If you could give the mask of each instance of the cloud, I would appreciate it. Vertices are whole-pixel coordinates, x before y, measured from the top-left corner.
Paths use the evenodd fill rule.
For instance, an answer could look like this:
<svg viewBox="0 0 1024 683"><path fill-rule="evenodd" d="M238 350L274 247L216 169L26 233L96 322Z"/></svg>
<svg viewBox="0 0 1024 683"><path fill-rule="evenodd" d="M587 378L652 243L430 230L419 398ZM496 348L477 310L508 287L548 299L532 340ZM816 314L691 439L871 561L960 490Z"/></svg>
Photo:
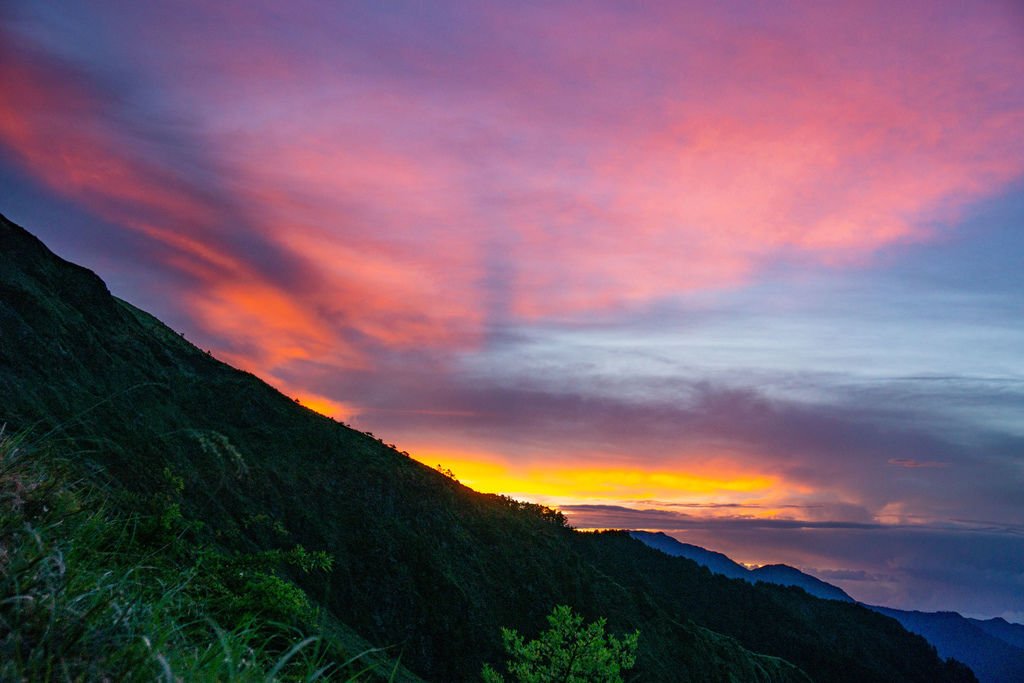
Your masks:
<svg viewBox="0 0 1024 683"><path fill-rule="evenodd" d="M393 349L435 348L438 357L480 348L495 323L526 325L547 317L582 316L645 305L686 292L751 282L773 259L794 257L830 264L849 263L893 242L926 238L935 225L1021 175L1024 152L1015 141L1024 108L1013 95L1019 45L995 5L954 23L895 10L826 13L797 7L737 23L738 8L656 4L643 13L598 4L583 18L565 7L533 6L510 15L499 8L446 7L386 13L373 8L309 6L310 16L280 17L269 5L226 3L192 8L155 4L102 16L69 5L74 22L57 23L46 10L23 3L4 20L2 145L25 171L114 225L143 235L149 247L142 257L156 267L198 335L225 358L282 382L288 366L316 358L344 369L377 365ZM95 35L111 38L100 51Z"/></svg>
<svg viewBox="0 0 1024 683"><path fill-rule="evenodd" d="M805 568L804 571L827 582L836 580L851 581L859 581L875 583L880 582L892 583L898 581L898 578L892 575L871 573L861 570L833 569Z"/></svg>
<svg viewBox="0 0 1024 683"><path fill-rule="evenodd" d="M921 468L942 468L950 466L950 462L941 461L921 460L917 460L909 458L892 458L888 460L888 464L894 466L912 469Z"/></svg>
<svg viewBox="0 0 1024 683"><path fill-rule="evenodd" d="M150 228L152 237L181 253L170 267L216 273L225 251L266 278L285 269L261 267L268 254L288 254L301 308L319 307L346 347L419 344L461 348L478 342L481 322L496 314L527 320L633 306L691 290L748 282L772 259L793 256L829 263L850 263L891 242L926 238L935 225L1021 175L1023 153L1016 139L1023 111L1013 92L1020 51L997 6L981 9L954 23L890 8L836 13L793 7L754 22L736 22L737 8L665 4L641 13L598 4L583 18L567 8L535 6L510 15L498 8L449 8L396 14L352 7L317 12L317 21L279 18L261 5L134 10L112 20L126 29L120 49L135 54L144 38L147 55L114 94L90 92L92 70L46 79L45 109L8 105L6 142L36 174L83 199L97 194L121 222L139 227L138 204L191 237L175 243L164 224ZM171 138L193 158L153 149L157 164L141 165L134 155L160 137L156 121L183 120L191 133ZM147 81L182 101L170 108L105 105ZM205 333L228 339L259 319L239 312L218 329L218 315L203 316ZM40 154L44 137L71 162ZM15 72L26 60L13 49L5 60ZM113 135L127 121L139 135ZM223 232L245 235L224 248ZM179 49L181 35L193 36L186 54ZM219 314L235 301L227 290Z"/></svg>
<svg viewBox="0 0 1024 683"><path fill-rule="evenodd" d="M281 198L274 186L255 186L218 151L218 143L204 132L201 122L135 101L117 80L47 52L19 33L12 22L0 26L3 37L0 82L11 96L0 105L0 148L38 182L76 202L99 219L90 229L117 229L138 236L136 257L159 274L174 319L187 320L190 331L224 358L284 385L276 370L297 359L318 358L346 368L366 364L369 349L424 343L458 345L458 316L473 316L473 312L443 314L442 293L417 278L416 267L407 268L384 244L341 243L339 234L301 228L305 216L286 212L303 198ZM384 165L379 172L396 179L395 169ZM294 384L284 389L302 391ZM141 279L152 279L150 270Z"/></svg>
<svg viewBox="0 0 1024 683"><path fill-rule="evenodd" d="M671 391L645 378L615 380L559 376L560 388L540 379L508 383L487 377L415 372L398 364L386 371L387 381L373 373L357 374L344 383L326 371L321 389L333 386L341 397L361 386L364 408L354 423L387 435L417 456L420 452L430 463L443 462L472 486L520 494L546 503L599 502L691 512L701 516L729 514L796 519L801 523L906 524L986 520L991 528L1021 523L1019 501L1021 436L1003 424L957 410L965 397L984 405L991 415L1024 404L1019 392L1000 390L998 398L984 399L973 382L946 382L941 389L929 381L920 394L904 380L875 383L869 392L850 391L833 377L821 380L814 403L682 376L671 379ZM756 478L765 484L741 493L724 489L657 488L652 481L640 495L620 472L674 473L715 481ZM928 452L949 467L907 467L891 465L894 454ZM557 474L561 468L604 481L602 490L580 486L573 496L570 477Z"/></svg>
<svg viewBox="0 0 1024 683"><path fill-rule="evenodd" d="M649 509L636 509L612 505L562 505L559 509L566 513L572 523L580 528L635 528L677 531L695 528L704 529L872 529L881 528L881 524L845 521L814 521L810 520L750 517L697 517L667 510Z"/></svg>
<svg viewBox="0 0 1024 683"><path fill-rule="evenodd" d="M245 302L257 296L279 321L276 334L271 330L269 316L249 316L248 323L261 322L264 347L323 343L323 335L294 301L286 301L281 292L308 287L307 268L260 230L225 190L220 170L202 151L202 141L170 117L133 118L134 103L104 79L44 52L4 25L0 61L0 81L9 95L0 106L0 140L8 153L46 185L80 203L108 226L113 225L146 238L139 259L175 277L169 284L178 286L173 298L179 306L203 292L205 307L215 306L218 298L232 298L232 287L246 282L246 298L235 297L229 311L213 320L204 317L205 309L190 310L194 325L216 334L238 332L229 325L252 310ZM244 343L244 335L234 335L234 344ZM271 370L273 357L261 364Z"/></svg>

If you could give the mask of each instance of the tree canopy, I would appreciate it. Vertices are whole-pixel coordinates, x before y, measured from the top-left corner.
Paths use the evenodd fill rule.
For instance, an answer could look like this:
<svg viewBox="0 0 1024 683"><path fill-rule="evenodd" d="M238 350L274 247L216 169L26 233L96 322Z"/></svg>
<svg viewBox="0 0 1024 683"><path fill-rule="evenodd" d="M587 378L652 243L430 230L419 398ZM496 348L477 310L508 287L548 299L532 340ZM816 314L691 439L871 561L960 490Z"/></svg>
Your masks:
<svg viewBox="0 0 1024 683"><path fill-rule="evenodd" d="M635 665L639 631L624 636L621 640L605 633L606 620L602 618L585 625L582 616L575 614L569 606L559 604L547 618L550 628L541 633L537 639L528 642L514 629L502 628L502 636L504 647L510 658L506 664L509 676L519 683L617 683L622 681L622 672L627 671ZM504 677L489 665L485 664L482 674L485 683L498 683L504 681Z"/></svg>

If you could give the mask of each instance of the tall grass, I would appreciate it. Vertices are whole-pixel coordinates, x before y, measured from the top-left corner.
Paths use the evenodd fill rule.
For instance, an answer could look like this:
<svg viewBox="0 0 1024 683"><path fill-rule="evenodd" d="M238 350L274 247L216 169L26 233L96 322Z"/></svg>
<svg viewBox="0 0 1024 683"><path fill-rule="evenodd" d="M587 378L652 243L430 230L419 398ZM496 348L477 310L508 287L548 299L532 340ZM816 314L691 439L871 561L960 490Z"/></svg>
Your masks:
<svg viewBox="0 0 1024 683"><path fill-rule="evenodd" d="M362 665L362 654L341 661L322 639L290 625L264 620L257 614L225 614L214 610L199 586L203 583L203 562L183 562L179 554L164 552L160 545L139 542L139 529L150 520L107 505L101 491L88 482L71 477L70 468L48 453L0 430L0 681L264 681L358 680L382 677L372 666Z"/></svg>

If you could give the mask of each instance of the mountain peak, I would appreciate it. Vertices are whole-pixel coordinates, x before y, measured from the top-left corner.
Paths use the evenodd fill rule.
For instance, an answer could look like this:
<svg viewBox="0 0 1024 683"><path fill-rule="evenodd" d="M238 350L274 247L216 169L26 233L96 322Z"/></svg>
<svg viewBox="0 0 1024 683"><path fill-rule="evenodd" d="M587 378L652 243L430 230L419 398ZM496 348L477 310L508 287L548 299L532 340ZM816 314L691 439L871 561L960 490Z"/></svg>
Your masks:
<svg viewBox="0 0 1024 683"><path fill-rule="evenodd" d="M630 531L630 535L650 546L672 556L683 557L694 561L715 573L752 582L760 581L773 584L799 587L816 597L853 603L853 598L837 587L790 566L782 564L763 565L754 569L750 569L736 562L724 554L698 546L682 542L662 532Z"/></svg>

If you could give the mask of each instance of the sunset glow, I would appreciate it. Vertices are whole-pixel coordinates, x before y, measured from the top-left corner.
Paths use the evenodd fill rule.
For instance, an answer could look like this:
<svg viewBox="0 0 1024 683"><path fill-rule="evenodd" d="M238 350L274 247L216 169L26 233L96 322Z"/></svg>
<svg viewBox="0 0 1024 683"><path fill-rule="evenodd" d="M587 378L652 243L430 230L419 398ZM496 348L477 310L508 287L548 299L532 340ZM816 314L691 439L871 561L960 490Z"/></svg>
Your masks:
<svg viewBox="0 0 1024 683"><path fill-rule="evenodd" d="M506 494L518 498L544 503L599 503L643 500L699 503L724 498L739 501L757 501L777 495L784 487L777 477L741 471L732 472L700 471L695 467L679 471L663 471L618 467L592 467L586 459L576 463L559 463L555 465L541 463L521 464L493 459L480 454L457 456L446 450L435 453L413 453L413 457L427 465L449 470L463 483L480 492ZM761 513L776 512L769 509Z"/></svg>
<svg viewBox="0 0 1024 683"><path fill-rule="evenodd" d="M14 3L0 13L0 175L4 214L36 228L55 250L102 273L116 295L155 313L216 357L260 376L311 409L376 434L431 467L442 465L468 486L564 508L576 525L660 528L756 559L900 576L878 588L891 605L1022 616L1024 444L1024 298L1024 15L1018 2L593 4L585 11L562 3L299 3L287 13L270 3ZM997 533L1010 540L993 580L969 585L954 566L939 578L929 573L946 553ZM806 522L810 531L749 526L760 519ZM878 527L880 534L928 532L885 545L863 535ZM814 540L821 524L833 524L835 543ZM874 583L845 585L871 601Z"/></svg>

